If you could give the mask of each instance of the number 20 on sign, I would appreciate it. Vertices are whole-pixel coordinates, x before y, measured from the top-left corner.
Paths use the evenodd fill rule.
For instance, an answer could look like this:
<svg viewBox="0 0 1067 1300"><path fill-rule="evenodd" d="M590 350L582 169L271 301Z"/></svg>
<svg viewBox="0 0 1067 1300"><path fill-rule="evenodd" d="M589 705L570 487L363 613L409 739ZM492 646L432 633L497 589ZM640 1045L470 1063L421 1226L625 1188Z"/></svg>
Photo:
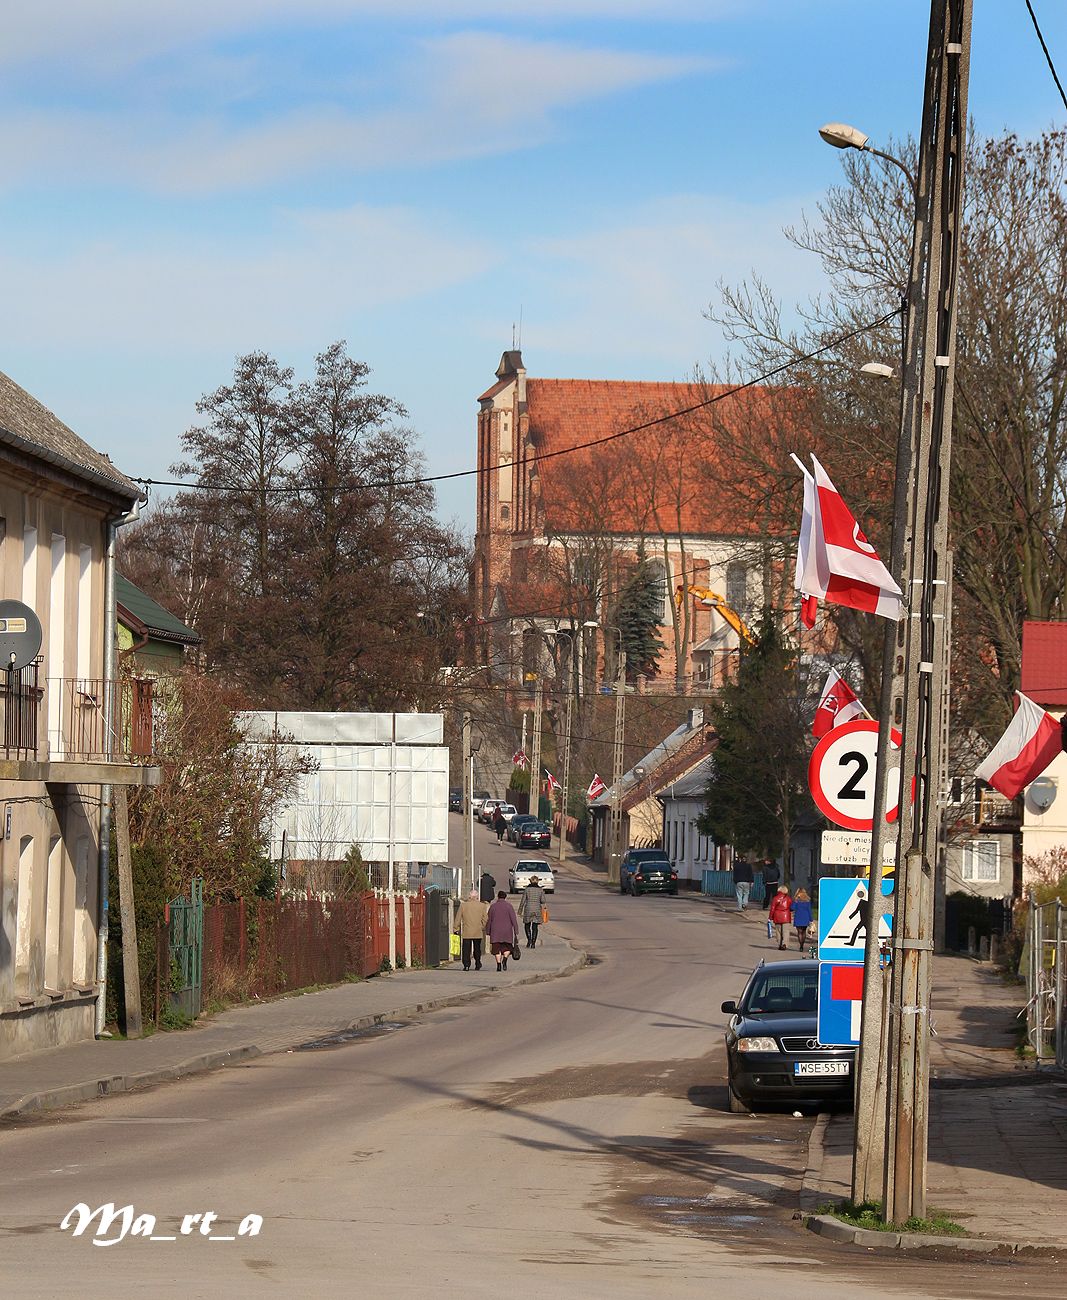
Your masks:
<svg viewBox="0 0 1067 1300"><path fill-rule="evenodd" d="M834 824L850 830L871 830L873 825L878 729L878 722L869 720L855 720L834 728L819 741L811 757L808 772L810 790L817 807ZM899 765L891 769L889 776L889 806L886 813L886 822L895 822L899 809L900 772ZM894 728L892 737L894 755L901 742L901 733Z"/></svg>

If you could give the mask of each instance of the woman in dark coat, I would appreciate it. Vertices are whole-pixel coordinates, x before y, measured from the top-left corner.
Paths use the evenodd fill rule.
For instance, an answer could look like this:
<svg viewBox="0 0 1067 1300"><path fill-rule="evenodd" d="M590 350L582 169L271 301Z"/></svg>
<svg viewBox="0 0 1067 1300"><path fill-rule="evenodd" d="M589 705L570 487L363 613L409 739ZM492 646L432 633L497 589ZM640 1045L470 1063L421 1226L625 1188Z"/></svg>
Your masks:
<svg viewBox="0 0 1067 1300"><path fill-rule="evenodd" d="M497 971L507 970L507 959L518 940L519 926L517 916L505 892L501 890L489 908L486 927L492 953L497 959Z"/></svg>

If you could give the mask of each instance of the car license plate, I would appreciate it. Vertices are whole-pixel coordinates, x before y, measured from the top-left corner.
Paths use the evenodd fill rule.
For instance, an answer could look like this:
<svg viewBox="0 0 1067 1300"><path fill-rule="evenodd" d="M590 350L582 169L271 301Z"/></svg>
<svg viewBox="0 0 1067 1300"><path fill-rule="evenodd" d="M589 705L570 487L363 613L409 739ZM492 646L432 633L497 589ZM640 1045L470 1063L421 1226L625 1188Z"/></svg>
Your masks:
<svg viewBox="0 0 1067 1300"><path fill-rule="evenodd" d="M850 1072L850 1063L846 1061L804 1061L794 1063L794 1075L799 1076L847 1076Z"/></svg>

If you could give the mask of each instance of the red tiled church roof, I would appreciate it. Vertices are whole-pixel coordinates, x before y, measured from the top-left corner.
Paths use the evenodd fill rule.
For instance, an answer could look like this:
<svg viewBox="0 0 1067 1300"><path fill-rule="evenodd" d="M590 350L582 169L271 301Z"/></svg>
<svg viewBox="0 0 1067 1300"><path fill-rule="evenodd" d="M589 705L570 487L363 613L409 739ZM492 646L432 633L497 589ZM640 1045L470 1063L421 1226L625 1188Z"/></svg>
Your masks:
<svg viewBox="0 0 1067 1300"><path fill-rule="evenodd" d="M1021 674L1020 690L1040 705L1057 709L1067 709L1067 621L1024 621L1023 628Z"/></svg>
<svg viewBox="0 0 1067 1300"><path fill-rule="evenodd" d="M689 383L540 379L526 381L530 439L535 448L547 531L578 532L597 527L615 534L662 530L669 533L740 536L756 531L752 523L718 487L716 468L721 440L757 436L760 424L771 418L767 394L751 389L714 405L614 441L557 457L550 454L585 444L670 413L706 403L708 398L729 391L726 387Z"/></svg>

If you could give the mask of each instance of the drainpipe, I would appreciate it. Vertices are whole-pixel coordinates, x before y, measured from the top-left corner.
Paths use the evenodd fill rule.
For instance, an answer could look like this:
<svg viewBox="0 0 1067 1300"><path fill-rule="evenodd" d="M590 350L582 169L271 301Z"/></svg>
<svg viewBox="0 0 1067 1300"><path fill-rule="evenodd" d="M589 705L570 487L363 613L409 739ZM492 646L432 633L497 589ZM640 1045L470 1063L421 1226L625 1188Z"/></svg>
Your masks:
<svg viewBox="0 0 1067 1300"><path fill-rule="evenodd" d="M116 539L118 528L139 516L139 502L130 512L108 521L104 576L105 593L103 665L104 688L103 716L105 760L112 760L115 690L117 621L115 571ZM104 784L100 786L98 905L97 930L98 934L96 984L95 1037L101 1037L105 1031L107 980L107 947L109 923L108 908L110 861L111 811L112 785Z"/></svg>

